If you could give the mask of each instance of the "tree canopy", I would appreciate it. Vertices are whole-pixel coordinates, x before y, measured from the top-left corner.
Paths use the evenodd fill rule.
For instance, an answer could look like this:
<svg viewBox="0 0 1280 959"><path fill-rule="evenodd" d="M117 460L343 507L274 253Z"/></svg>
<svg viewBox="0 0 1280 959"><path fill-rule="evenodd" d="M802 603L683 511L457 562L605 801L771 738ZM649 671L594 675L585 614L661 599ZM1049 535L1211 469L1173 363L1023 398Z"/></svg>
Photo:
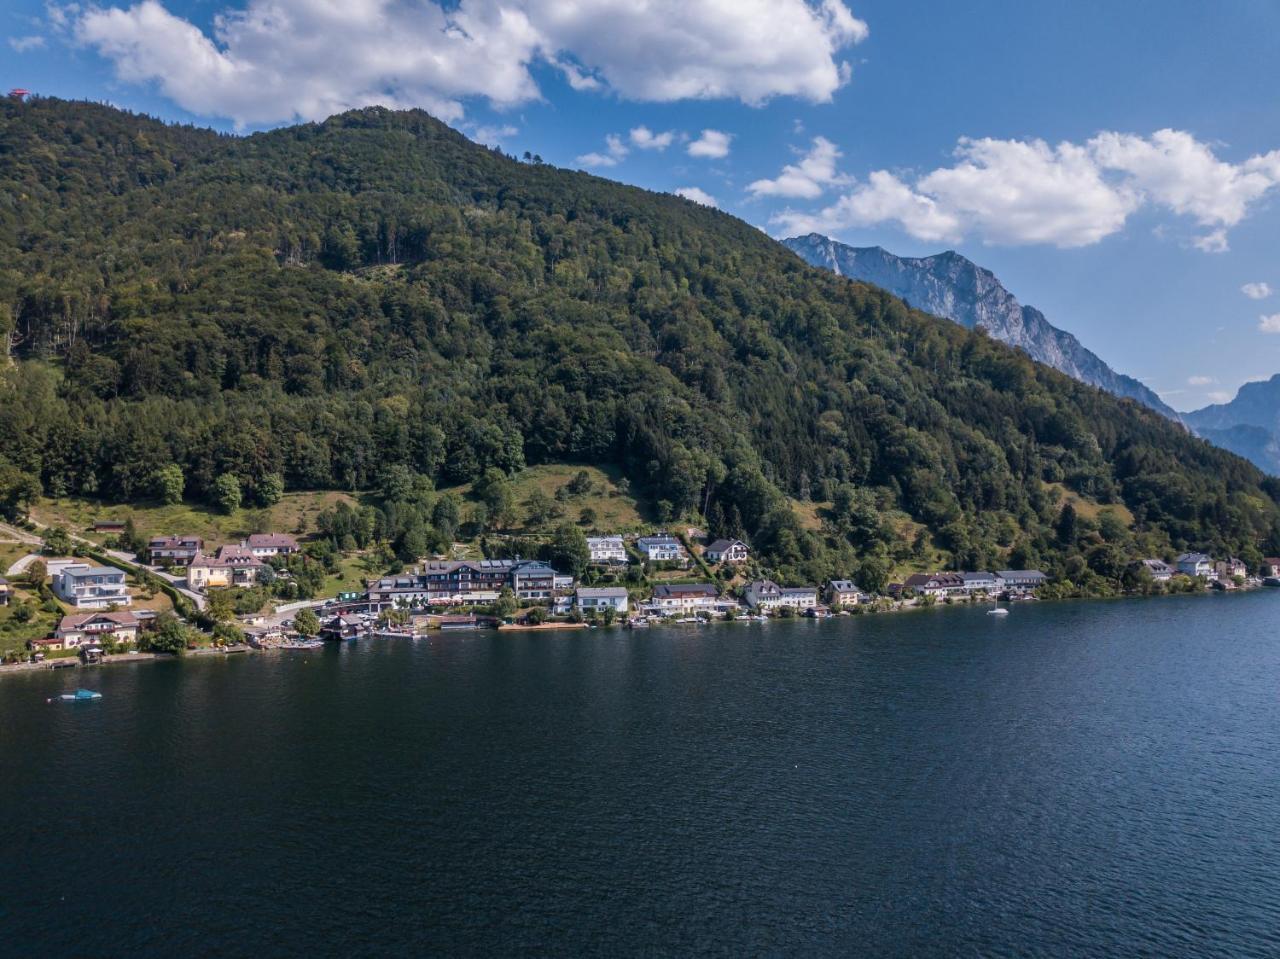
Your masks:
<svg viewBox="0 0 1280 959"><path fill-rule="evenodd" d="M410 484L480 483L484 494L466 512L443 500L400 539L404 556L465 526L507 528L516 512L508 479L528 463L614 464L665 519L703 516L716 534L748 537L760 557L812 580L878 557L901 561L932 545L964 567L1033 560L1085 575L1116 569L1116 551L1090 552L1107 541L1125 556L1182 549L1280 552L1280 483L1148 410L1075 382L990 339L916 312L883 291L811 268L752 226L705 206L486 150L420 111L359 110L316 123L238 138L159 122L103 106L39 98L0 104L0 334L17 363L0 375L0 514L15 515L36 493L198 499L225 509L273 503L285 489L379 489L403 497ZM1125 522L1063 521L1062 492L1125 510ZM799 518L790 501L833 503L820 528Z"/></svg>

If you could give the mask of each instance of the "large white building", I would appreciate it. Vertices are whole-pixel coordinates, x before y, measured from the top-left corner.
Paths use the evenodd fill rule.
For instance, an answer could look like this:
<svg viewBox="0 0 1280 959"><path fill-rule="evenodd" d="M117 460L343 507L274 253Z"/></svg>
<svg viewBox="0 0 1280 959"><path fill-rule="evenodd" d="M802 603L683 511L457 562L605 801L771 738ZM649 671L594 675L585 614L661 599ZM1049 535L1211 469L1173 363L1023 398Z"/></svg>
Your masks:
<svg viewBox="0 0 1280 959"><path fill-rule="evenodd" d="M691 615L700 612L714 612L726 605L720 600L718 588L714 584L703 583L701 584L665 584L655 587L652 599L652 607L662 615Z"/></svg>
<svg viewBox="0 0 1280 959"><path fill-rule="evenodd" d="M260 558L281 555L285 555L299 552L300 548L295 537L288 534L276 533L267 533L263 534L253 534L249 536L243 545L249 549L253 555Z"/></svg>
<svg viewBox="0 0 1280 959"><path fill-rule="evenodd" d="M748 605L757 610L773 610L786 607L800 610L814 608L817 604L817 590L813 587L781 587L770 580L760 580L751 583L746 590L745 597Z"/></svg>
<svg viewBox="0 0 1280 959"><path fill-rule="evenodd" d="M1179 572L1192 577L1203 577L1210 580L1217 580L1217 575L1212 558L1206 554L1195 552L1181 554L1177 559L1176 565Z"/></svg>
<svg viewBox="0 0 1280 959"><path fill-rule="evenodd" d="M590 563L597 565L605 565L626 564L628 559L623 540L621 536L600 536L598 537L587 537L587 543L590 555Z"/></svg>
<svg viewBox="0 0 1280 959"><path fill-rule="evenodd" d="M649 562L676 562L683 563L687 562L687 553L679 540L672 536L665 534L660 534L655 536L641 537L637 540L637 548Z"/></svg>
<svg viewBox="0 0 1280 959"><path fill-rule="evenodd" d="M606 609L611 609L619 613L626 613L629 608L629 596L626 587L579 587L576 592L576 601L578 608L584 612L602 611Z"/></svg>
<svg viewBox="0 0 1280 959"><path fill-rule="evenodd" d="M126 583L126 572L112 567L96 566L80 563L63 567L53 581L54 592L66 602L78 608L98 609L113 606L129 606L132 602Z"/></svg>

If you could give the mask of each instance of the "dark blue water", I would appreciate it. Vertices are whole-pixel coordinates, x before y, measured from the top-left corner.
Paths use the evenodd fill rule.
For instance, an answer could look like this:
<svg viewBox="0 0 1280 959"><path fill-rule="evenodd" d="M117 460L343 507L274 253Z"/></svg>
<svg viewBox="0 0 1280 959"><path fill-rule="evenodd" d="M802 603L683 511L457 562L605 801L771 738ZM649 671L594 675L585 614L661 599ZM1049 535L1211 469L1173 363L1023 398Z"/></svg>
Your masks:
<svg viewBox="0 0 1280 959"><path fill-rule="evenodd" d="M82 673L0 677L0 953L5 956L774 955L1047 955L1280 956L1280 591L1241 596L1019 606L1004 622L967 609L881 617L672 630L518 635L483 633L215 661L132 665ZM43 699L82 681L105 693L99 703L46 705Z"/></svg>

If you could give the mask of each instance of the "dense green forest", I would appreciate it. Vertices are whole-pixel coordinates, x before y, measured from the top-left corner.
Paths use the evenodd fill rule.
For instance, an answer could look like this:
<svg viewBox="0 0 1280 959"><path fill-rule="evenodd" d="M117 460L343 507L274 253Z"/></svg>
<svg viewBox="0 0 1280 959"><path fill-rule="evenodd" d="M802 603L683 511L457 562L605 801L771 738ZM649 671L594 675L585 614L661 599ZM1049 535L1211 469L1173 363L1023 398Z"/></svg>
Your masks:
<svg viewBox="0 0 1280 959"><path fill-rule="evenodd" d="M1128 558L1194 547L1251 557L1280 552L1280 482L1136 405L1077 383L982 335L912 311L888 293L811 268L748 223L689 202L480 148L424 113L368 109L269 133L235 138L83 103L36 99L0 105L0 332L14 361L0 376L0 508L13 512L39 491L133 500L182 493L193 499L270 502L283 489L429 489L553 462L616 464L661 518L703 517L715 533L744 535L781 574L810 580L865 567L866 577L936 546L961 568L1041 565L1078 583L1117 581ZM1050 483L1129 512L1133 522L1064 515ZM398 510L390 490L386 508L400 525L432 523L429 493ZM787 499L827 502L822 530L800 522Z"/></svg>

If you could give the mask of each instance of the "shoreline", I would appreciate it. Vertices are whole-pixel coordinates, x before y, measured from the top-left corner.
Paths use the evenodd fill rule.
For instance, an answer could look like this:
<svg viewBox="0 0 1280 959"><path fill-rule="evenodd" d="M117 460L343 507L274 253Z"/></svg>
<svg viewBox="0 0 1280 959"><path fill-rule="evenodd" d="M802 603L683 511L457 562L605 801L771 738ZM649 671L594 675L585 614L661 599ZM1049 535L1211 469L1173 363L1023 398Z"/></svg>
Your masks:
<svg viewBox="0 0 1280 959"><path fill-rule="evenodd" d="M503 633L576 632L594 629L645 632L649 629L673 629L737 624L762 625L780 622L802 623L871 618L898 613L983 608L1005 608L1048 603L1111 602L1126 600L1152 600L1182 597L1242 596L1268 592L1268 587L1257 587L1226 591L1207 589L1202 591L1168 594L1097 597L1066 597L1025 600L1012 603L996 601L939 602L926 605L914 604L863 613L837 614L828 617L772 616L763 621L745 618L703 620L696 623L660 622L633 630L624 619L608 625L581 623L545 623L534 626L512 626L458 630L430 630L413 636L414 640L454 634ZM0 664L0 676L70 670L79 675L80 670L125 664L167 662L181 662L186 659L202 659L261 653L280 650L262 650L246 645L235 647L201 647L176 654L145 652L111 654L98 663L83 663L76 657L62 657L37 663ZM322 648L343 644L344 640L326 642ZM57 666L51 664L69 661L75 666Z"/></svg>

